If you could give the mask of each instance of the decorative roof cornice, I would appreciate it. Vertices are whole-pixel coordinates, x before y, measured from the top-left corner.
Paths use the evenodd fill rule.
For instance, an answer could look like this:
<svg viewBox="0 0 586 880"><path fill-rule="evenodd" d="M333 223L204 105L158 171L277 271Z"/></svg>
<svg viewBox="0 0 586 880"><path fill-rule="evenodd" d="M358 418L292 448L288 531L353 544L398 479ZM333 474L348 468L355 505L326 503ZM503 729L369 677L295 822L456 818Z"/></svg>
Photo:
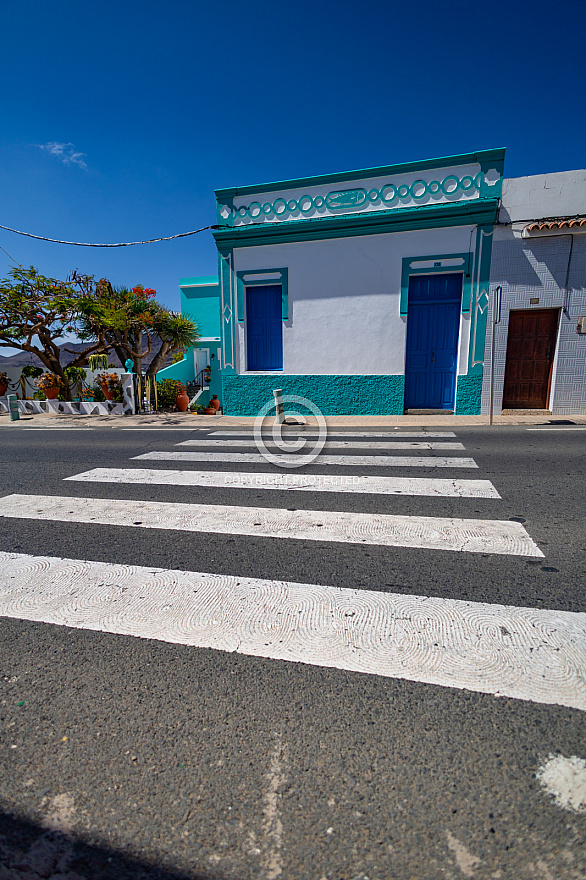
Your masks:
<svg viewBox="0 0 586 880"><path fill-rule="evenodd" d="M408 230L473 224L482 225L493 225L496 219L499 203L499 199L478 199L474 200L401 209L295 221L278 224L252 224L245 226L227 226L214 231L213 235L219 248L226 248L296 241L303 241L397 232Z"/></svg>

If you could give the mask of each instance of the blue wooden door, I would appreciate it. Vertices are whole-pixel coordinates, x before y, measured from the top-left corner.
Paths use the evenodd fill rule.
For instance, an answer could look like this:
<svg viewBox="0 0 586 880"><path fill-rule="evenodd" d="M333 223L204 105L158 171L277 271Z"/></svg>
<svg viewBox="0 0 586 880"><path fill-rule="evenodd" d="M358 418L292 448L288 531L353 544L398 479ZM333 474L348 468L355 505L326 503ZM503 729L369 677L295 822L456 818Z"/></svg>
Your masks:
<svg viewBox="0 0 586 880"><path fill-rule="evenodd" d="M410 278L407 329L405 384L405 409L454 409L461 302L462 278L460 274L417 276Z"/></svg>
<svg viewBox="0 0 586 880"><path fill-rule="evenodd" d="M280 285L256 286L247 288L246 303L247 361L247 370L282 370L283 365L282 318L282 298Z"/></svg>

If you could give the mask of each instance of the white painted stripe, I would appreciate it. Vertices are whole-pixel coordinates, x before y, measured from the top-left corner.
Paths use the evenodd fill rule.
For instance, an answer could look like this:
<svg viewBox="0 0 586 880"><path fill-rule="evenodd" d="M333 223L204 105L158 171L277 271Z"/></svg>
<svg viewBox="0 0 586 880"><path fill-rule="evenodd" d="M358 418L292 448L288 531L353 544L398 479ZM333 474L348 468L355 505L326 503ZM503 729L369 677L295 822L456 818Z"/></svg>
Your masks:
<svg viewBox="0 0 586 880"><path fill-rule="evenodd" d="M0 616L85 629L319 666L586 710L586 614L314 585L0 552Z"/></svg>
<svg viewBox="0 0 586 880"><path fill-rule="evenodd" d="M139 468L95 468L89 471L65 478L71 481L134 484L144 484L227 488L315 491L446 497L486 498L499 499L500 495L489 480L458 480L406 477L318 475L305 475L286 472L260 473L204 471L185 471Z"/></svg>
<svg viewBox="0 0 586 880"><path fill-rule="evenodd" d="M358 467L363 466L375 467L382 466L442 468L478 468L477 464L471 458L461 457L443 457L437 456L429 457L378 455L374 456L352 455L329 455L321 453L313 465L329 465ZM260 453L235 453L154 451L136 456L131 460L189 461L198 462L267 464L266 460ZM283 455L282 458L288 467L296 457L292 455Z"/></svg>
<svg viewBox="0 0 586 880"><path fill-rule="evenodd" d="M390 439L405 438L415 439L420 438L453 438L456 436L454 432L426 432L422 431L410 432L389 429L383 432L360 432L350 431L346 432L338 431L328 431L327 436L332 437L354 438L355 437L381 437ZM298 430L286 428L282 430L282 436L301 437L317 437L317 431L313 430ZM233 429L230 431L211 431L209 436L228 437L234 437L238 435L245 435L249 437L253 436L251 431ZM265 430L262 437L271 438L271 432Z"/></svg>
<svg viewBox="0 0 586 880"><path fill-rule="evenodd" d="M326 441L324 449L393 450L413 450L426 451L437 450L461 450L465 448L461 442L437 442L403 441L396 442L384 441L367 442L366 441ZM210 439L191 439L175 444L180 446L216 448L237 447L249 447L256 448L256 442L246 439L239 440L229 439L214 440ZM265 441L266 448L272 451L282 451L281 447L270 441ZM289 439L296 441L297 437Z"/></svg>
<svg viewBox="0 0 586 880"><path fill-rule="evenodd" d="M25 429L28 431L93 431L97 425L31 425L19 425L13 422L11 426ZM113 425L104 425L105 428L116 427ZM5 424L3 427L7 427Z"/></svg>
<svg viewBox="0 0 586 880"><path fill-rule="evenodd" d="M147 426L140 426L131 426L119 429L123 431L130 431L134 432L139 431L168 431L196 433L209 432L209 429L195 428L192 424L186 427L176 426L159 426L155 425Z"/></svg>
<svg viewBox="0 0 586 880"><path fill-rule="evenodd" d="M583 426L567 427L566 426L552 427L527 428L526 431L550 431L554 432L569 431L586 431L586 425Z"/></svg>
<svg viewBox="0 0 586 880"><path fill-rule="evenodd" d="M543 557L542 553L520 523L505 521L300 510L272 509L268 508L53 496L13 494L0 498L0 516L29 519L68 522L278 538L327 541L385 546Z"/></svg>

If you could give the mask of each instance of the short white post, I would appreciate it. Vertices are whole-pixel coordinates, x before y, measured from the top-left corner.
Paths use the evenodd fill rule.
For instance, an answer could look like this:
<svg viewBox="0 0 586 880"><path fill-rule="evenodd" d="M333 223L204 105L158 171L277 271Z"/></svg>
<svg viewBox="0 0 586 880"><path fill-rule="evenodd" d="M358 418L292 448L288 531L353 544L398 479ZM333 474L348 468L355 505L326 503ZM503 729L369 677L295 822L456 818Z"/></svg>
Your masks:
<svg viewBox="0 0 586 880"><path fill-rule="evenodd" d="M275 405L276 411L275 424L283 424L285 416L283 410L282 393L282 389L277 389L272 391L275 399Z"/></svg>
<svg viewBox="0 0 586 880"><path fill-rule="evenodd" d="M493 291L493 303L491 329L491 353L490 376L490 393L489 416L489 424L493 425L494 393L494 369L495 347L495 326L500 322L501 316L501 298L502 288L499 284Z"/></svg>

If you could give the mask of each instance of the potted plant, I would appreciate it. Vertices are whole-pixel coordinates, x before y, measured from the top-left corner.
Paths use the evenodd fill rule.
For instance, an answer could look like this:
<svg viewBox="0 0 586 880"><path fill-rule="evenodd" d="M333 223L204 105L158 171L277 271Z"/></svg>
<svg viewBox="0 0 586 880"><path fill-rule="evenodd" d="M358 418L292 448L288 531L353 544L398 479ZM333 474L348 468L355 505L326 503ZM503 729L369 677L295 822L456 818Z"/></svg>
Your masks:
<svg viewBox="0 0 586 880"><path fill-rule="evenodd" d="M189 397L187 394L185 385L177 381L177 385L178 385L175 403L177 409L181 412L186 412L189 405Z"/></svg>
<svg viewBox="0 0 586 880"><path fill-rule="evenodd" d="M0 398L6 395L8 388L8 376L6 372L0 372Z"/></svg>
<svg viewBox="0 0 586 880"><path fill-rule="evenodd" d="M35 379L43 375L43 368L30 364L23 367L21 371L21 377L20 379L22 396L23 400L27 399L26 388L26 378Z"/></svg>
<svg viewBox="0 0 586 880"><path fill-rule="evenodd" d="M80 400L83 398L83 383L87 376L87 371L80 367L69 366L65 368L64 373L69 382L76 385L77 393Z"/></svg>
<svg viewBox="0 0 586 880"><path fill-rule="evenodd" d="M206 406L204 410L204 414L209 415L216 415L217 411L215 407L215 406L212 405L212 401L210 401Z"/></svg>
<svg viewBox="0 0 586 880"><path fill-rule="evenodd" d="M200 414L204 414L205 410L205 408L202 404L192 403L189 408L191 413Z"/></svg>
<svg viewBox="0 0 586 880"><path fill-rule="evenodd" d="M65 384L60 376L50 372L44 374L36 379L35 382L36 386L43 392L48 400L54 400L58 397L60 390Z"/></svg>
<svg viewBox="0 0 586 880"><path fill-rule="evenodd" d="M88 357L88 362L90 371L94 372L98 370L105 369L108 367L108 358L106 354L93 354Z"/></svg>
<svg viewBox="0 0 586 880"><path fill-rule="evenodd" d="M96 383L100 385L105 398L108 401L112 401L115 395L118 396L118 393L121 389L121 384L119 376L115 373L101 373L96 376Z"/></svg>

